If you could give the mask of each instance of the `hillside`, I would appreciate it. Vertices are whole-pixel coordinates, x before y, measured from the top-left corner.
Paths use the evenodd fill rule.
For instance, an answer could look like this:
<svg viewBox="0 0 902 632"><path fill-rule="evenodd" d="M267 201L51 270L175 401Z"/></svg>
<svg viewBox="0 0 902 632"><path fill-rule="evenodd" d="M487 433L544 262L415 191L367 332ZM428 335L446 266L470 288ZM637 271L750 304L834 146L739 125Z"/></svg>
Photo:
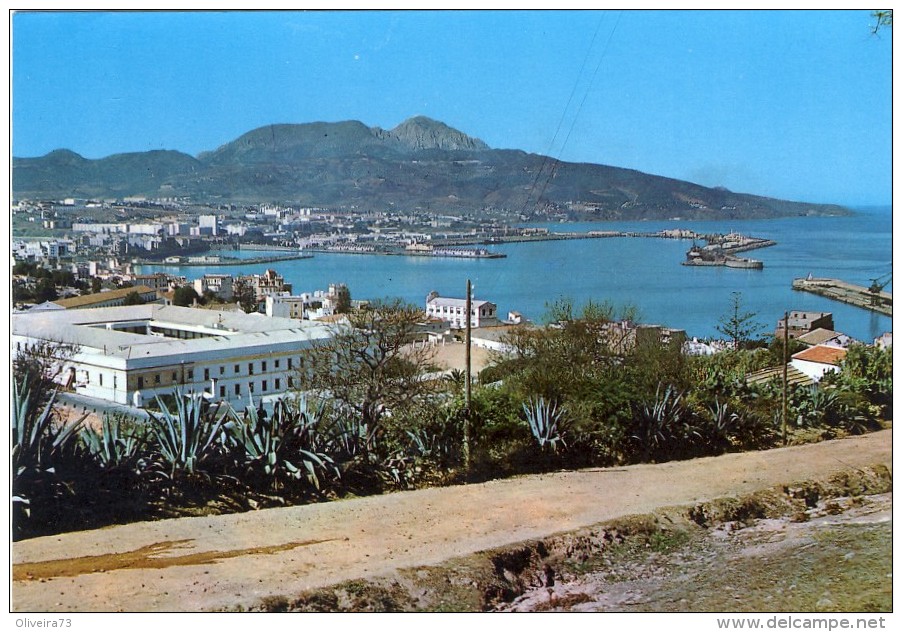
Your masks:
<svg viewBox="0 0 902 632"><path fill-rule="evenodd" d="M474 214L489 210L515 219L564 212L574 219L650 219L674 217L704 219L762 218L795 215L841 215L849 212L841 206L793 202L733 192L616 167L584 163L569 163L517 150L489 148L484 142L432 119L417 116L388 131L356 121L269 125L251 131L218 148L193 157L173 150L120 154L92 161L67 150L57 150L39 158L13 158L13 195L17 198L187 197L195 201L228 201L240 203L284 202L333 208Z"/></svg>

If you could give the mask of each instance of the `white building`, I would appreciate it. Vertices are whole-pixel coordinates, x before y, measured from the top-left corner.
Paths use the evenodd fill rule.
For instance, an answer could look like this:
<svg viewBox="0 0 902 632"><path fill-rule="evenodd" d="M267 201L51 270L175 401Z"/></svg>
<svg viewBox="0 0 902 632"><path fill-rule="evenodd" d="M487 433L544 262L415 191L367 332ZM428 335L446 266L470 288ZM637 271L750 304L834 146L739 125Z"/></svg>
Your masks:
<svg viewBox="0 0 902 632"><path fill-rule="evenodd" d="M215 215L198 215L198 225L200 234L207 235L211 235L215 236L218 235L218 217Z"/></svg>
<svg viewBox="0 0 902 632"><path fill-rule="evenodd" d="M277 317L316 320L330 317L350 308L350 291L344 283L330 284L328 291L318 290L312 293L304 293L297 295L293 295L289 292L278 292L269 294L264 298L265 304L264 313L270 317Z"/></svg>
<svg viewBox="0 0 902 632"><path fill-rule="evenodd" d="M466 328L466 299L441 297L437 292L431 292L427 298L425 312L428 317L440 319L450 322L452 328L461 329ZM471 327L498 325L497 306L489 301L471 300L471 308L470 315Z"/></svg>
<svg viewBox="0 0 902 632"><path fill-rule="evenodd" d="M304 354L316 341L328 339L331 330L323 325L240 313L226 313L172 306L143 305L138 306L12 314L11 319L11 351L13 355L40 341L52 341L76 345L78 352L65 362L61 376L62 386L79 394L126 405L143 406L159 394L172 394L178 389L187 394L202 394L215 401L226 401L237 406L246 406L250 394L255 398L283 393L292 386L292 374L303 362Z"/></svg>
<svg viewBox="0 0 902 632"><path fill-rule="evenodd" d="M265 296L265 313L267 317L299 319L304 319L307 304L311 298L310 294L294 295L286 292Z"/></svg>
<svg viewBox="0 0 902 632"><path fill-rule="evenodd" d="M202 296L205 292L209 291L224 300L228 301L232 299L234 295L233 280L232 276L228 274L205 274L200 278L193 280L193 286L196 292Z"/></svg>
<svg viewBox="0 0 902 632"><path fill-rule="evenodd" d="M839 371L841 363L847 353L846 349L823 345L817 345L792 355L791 366L815 381L819 381L826 373Z"/></svg>

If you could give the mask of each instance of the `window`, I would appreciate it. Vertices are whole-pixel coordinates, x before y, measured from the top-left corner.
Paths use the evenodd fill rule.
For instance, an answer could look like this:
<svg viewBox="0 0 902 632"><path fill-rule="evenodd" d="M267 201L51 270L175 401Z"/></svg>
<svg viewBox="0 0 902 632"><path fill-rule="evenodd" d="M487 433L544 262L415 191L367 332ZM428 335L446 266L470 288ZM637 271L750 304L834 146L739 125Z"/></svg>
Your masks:
<svg viewBox="0 0 902 632"><path fill-rule="evenodd" d="M293 379L292 377L288 377L287 380L288 387L291 388L293 387Z"/></svg>
<svg viewBox="0 0 902 632"><path fill-rule="evenodd" d="M156 384L160 384L161 378L160 374L155 374L154 379L154 383Z"/></svg>
<svg viewBox="0 0 902 632"><path fill-rule="evenodd" d="M220 386L219 389L219 394L220 398L224 398L225 396L225 386Z"/></svg>
<svg viewBox="0 0 902 632"><path fill-rule="evenodd" d="M276 359L274 365L276 369L280 368L280 360L278 359Z"/></svg>
<svg viewBox="0 0 902 632"><path fill-rule="evenodd" d="M255 391L253 382L249 382L249 391L252 393L256 392Z"/></svg>
<svg viewBox="0 0 902 632"><path fill-rule="evenodd" d="M293 360L292 358L288 358L288 369L292 369L293 367Z"/></svg>
<svg viewBox="0 0 902 632"><path fill-rule="evenodd" d="M204 380L206 381L210 379L210 373L209 369L204 369Z"/></svg>
<svg viewBox="0 0 902 632"><path fill-rule="evenodd" d="M177 381L177 374L178 373L174 372L172 374L172 381L175 382Z"/></svg>
<svg viewBox="0 0 902 632"><path fill-rule="evenodd" d="M194 378L194 373L193 369L189 369L187 373L187 379L189 380L193 380Z"/></svg>
<svg viewBox="0 0 902 632"><path fill-rule="evenodd" d="M224 375L225 371L225 367L224 366L220 366L219 369L219 373L220 375Z"/></svg>
<svg viewBox="0 0 902 632"><path fill-rule="evenodd" d="M263 380L262 383L262 392L268 391L267 390L268 386L268 382L265 380Z"/></svg>
<svg viewBox="0 0 902 632"><path fill-rule="evenodd" d="M277 379L276 377L274 386L275 390L280 390L281 388L281 381L278 377Z"/></svg>
<svg viewBox="0 0 902 632"><path fill-rule="evenodd" d="M240 384L236 383L234 386L234 394L237 395L235 396L240 395Z"/></svg>
<svg viewBox="0 0 902 632"><path fill-rule="evenodd" d="M235 366L234 364L234 372L236 375L240 373L240 367L237 363Z"/></svg>
<svg viewBox="0 0 902 632"><path fill-rule="evenodd" d="M139 376L137 379L137 388L140 389L144 388L144 378Z"/></svg>
<svg viewBox="0 0 902 632"><path fill-rule="evenodd" d="M267 363L266 361L262 361L262 365L261 370L262 372L266 372L267 368Z"/></svg>
<svg viewBox="0 0 902 632"><path fill-rule="evenodd" d="M99 385L102 386L103 386L103 375L102 373L98 373L99 381Z"/></svg>
<svg viewBox="0 0 902 632"><path fill-rule="evenodd" d="M253 363L249 363L248 366L248 371L249 375L253 375L254 373Z"/></svg>

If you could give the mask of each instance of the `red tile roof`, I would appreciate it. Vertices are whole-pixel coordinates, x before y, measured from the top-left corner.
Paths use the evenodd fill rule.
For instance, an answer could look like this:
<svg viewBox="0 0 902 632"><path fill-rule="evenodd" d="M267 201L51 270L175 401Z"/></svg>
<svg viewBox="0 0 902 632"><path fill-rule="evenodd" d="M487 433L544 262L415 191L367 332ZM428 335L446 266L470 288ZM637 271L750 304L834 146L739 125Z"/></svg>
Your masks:
<svg viewBox="0 0 902 632"><path fill-rule="evenodd" d="M839 365L847 353L845 349L820 345L818 345L794 354L791 358L806 361L834 365Z"/></svg>

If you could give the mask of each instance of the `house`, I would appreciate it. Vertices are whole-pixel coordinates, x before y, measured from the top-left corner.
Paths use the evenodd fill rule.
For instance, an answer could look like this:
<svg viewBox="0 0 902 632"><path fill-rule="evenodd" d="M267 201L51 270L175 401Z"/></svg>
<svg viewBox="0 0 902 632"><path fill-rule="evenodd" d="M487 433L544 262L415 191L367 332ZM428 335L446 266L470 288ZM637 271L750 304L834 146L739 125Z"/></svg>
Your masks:
<svg viewBox="0 0 902 632"><path fill-rule="evenodd" d="M791 366L815 381L819 381L827 372L839 372L841 364L847 353L846 349L823 345L817 345L792 355Z"/></svg>
<svg viewBox="0 0 902 632"><path fill-rule="evenodd" d="M238 280L248 285L253 291L255 296L255 300L259 303L263 303L266 297L276 295L285 292L291 293L292 288L291 284L286 283L283 276L282 276L272 269L268 269L261 275L257 274L239 277Z"/></svg>
<svg viewBox="0 0 902 632"><path fill-rule="evenodd" d="M848 348L854 341L851 337L836 331L822 328L818 328L807 333L800 335L796 339L800 342L810 346L823 345L844 348Z"/></svg>
<svg viewBox="0 0 902 632"><path fill-rule="evenodd" d="M784 335L784 325L788 325L788 337L795 339L802 335L813 331L819 328L830 330L834 329L833 313L822 312L790 311L786 320L782 318L778 320L774 335L776 339L783 339Z"/></svg>
<svg viewBox="0 0 902 632"><path fill-rule="evenodd" d="M211 292L221 299L229 302L234 297L233 288L233 279L231 275L227 274L206 274L201 277L194 280L193 285L196 292L202 296L207 292Z"/></svg>
<svg viewBox="0 0 902 632"><path fill-rule="evenodd" d="M440 319L450 322L452 328L461 329L466 328L466 299L441 297L438 293L433 291L428 295L425 308L426 317ZM476 328L498 324L497 307L493 302L479 300L471 300L470 325Z"/></svg>
<svg viewBox="0 0 902 632"><path fill-rule="evenodd" d="M164 292L170 290L170 280L169 275L162 273L157 273L153 274L139 274L133 275L131 280L135 286L145 286L159 292Z"/></svg>

